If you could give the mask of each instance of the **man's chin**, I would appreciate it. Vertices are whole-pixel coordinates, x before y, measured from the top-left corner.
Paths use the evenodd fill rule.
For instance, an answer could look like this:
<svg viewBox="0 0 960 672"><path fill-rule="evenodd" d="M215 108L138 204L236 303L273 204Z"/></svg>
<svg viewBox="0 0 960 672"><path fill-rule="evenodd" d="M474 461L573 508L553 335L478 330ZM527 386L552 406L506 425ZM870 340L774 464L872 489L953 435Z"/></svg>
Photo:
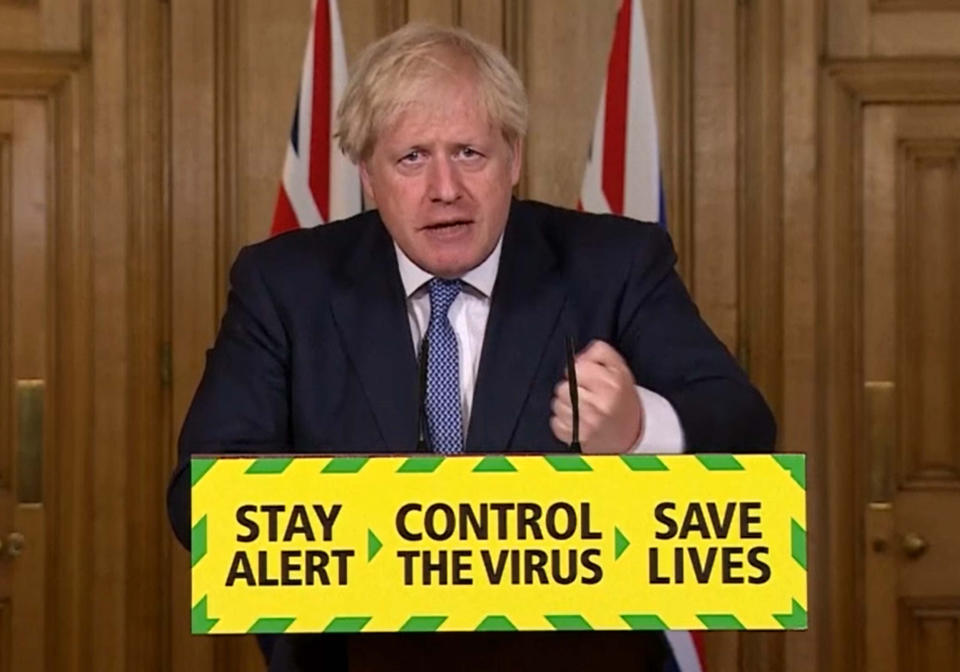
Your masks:
<svg viewBox="0 0 960 672"><path fill-rule="evenodd" d="M435 258L427 260L421 267L430 274L445 279L453 279L462 277L464 274L481 264L483 260L482 258L463 257L459 258Z"/></svg>

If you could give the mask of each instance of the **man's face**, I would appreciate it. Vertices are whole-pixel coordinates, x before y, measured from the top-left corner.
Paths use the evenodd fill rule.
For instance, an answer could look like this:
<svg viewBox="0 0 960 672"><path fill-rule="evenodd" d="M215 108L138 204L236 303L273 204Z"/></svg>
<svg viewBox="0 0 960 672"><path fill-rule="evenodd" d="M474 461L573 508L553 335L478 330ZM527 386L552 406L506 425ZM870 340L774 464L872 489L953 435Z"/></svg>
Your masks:
<svg viewBox="0 0 960 672"><path fill-rule="evenodd" d="M375 201L389 234L411 260L429 273L446 278L458 277L480 264L493 250L506 225L512 188L518 182L520 166L520 142L513 148L488 120L471 77L450 78L426 87L427 95L404 109L377 137L371 155L359 165L366 196Z"/></svg>

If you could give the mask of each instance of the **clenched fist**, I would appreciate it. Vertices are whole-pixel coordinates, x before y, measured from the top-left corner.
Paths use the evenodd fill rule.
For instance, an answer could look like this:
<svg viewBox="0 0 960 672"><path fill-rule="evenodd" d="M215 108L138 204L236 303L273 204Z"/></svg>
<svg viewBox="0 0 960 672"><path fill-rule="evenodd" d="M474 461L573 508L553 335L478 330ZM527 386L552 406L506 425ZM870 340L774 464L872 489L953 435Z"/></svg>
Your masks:
<svg viewBox="0 0 960 672"><path fill-rule="evenodd" d="M583 451L587 453L623 453L628 451L639 441L644 425L644 415L633 375L623 358L613 347L603 341L595 340L576 356L575 363L579 402L579 437ZM553 433L561 442L570 443L572 439L572 407L568 380L564 379L556 385L551 406L552 414L550 426Z"/></svg>

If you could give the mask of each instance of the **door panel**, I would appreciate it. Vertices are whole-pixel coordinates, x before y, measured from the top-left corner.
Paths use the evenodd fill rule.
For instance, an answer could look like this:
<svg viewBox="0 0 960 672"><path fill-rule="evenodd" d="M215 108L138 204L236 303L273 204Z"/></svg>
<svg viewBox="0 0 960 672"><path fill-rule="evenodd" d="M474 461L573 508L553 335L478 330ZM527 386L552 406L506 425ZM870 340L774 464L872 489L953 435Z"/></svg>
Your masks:
<svg viewBox="0 0 960 672"><path fill-rule="evenodd" d="M4 399L0 465L4 468L0 476L0 600L2 607L0 642L15 642L17 646L3 646L0 671L39 672L45 669L45 609L47 593L47 516L44 466L50 415L44 412L46 385L51 374L48 331L49 302L48 153L48 111L42 99L0 99L0 204L4 262L0 265L4 278L2 341L6 344L3 383L7 390Z"/></svg>

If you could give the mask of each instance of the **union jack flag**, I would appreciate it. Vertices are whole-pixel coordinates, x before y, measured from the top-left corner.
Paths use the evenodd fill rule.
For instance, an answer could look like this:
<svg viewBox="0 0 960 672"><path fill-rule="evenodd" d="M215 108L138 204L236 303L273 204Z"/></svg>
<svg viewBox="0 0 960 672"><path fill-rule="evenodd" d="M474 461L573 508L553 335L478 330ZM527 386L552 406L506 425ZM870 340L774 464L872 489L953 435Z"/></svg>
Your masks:
<svg viewBox="0 0 960 672"><path fill-rule="evenodd" d="M613 213L666 226L666 221L660 172L657 130L653 88L646 31L641 0L622 0L617 19L604 87L581 189L579 206L582 210L601 213ZM666 631L665 638L671 655L663 672L706 672L700 633L684 631Z"/></svg>
<svg viewBox="0 0 960 672"><path fill-rule="evenodd" d="M312 20L303 63L299 91L283 169L283 174L270 231L272 235L293 229L310 227L353 215L362 210L362 190L357 168L337 148L332 137L335 113L347 81L347 68L340 19L336 0L313 0Z"/></svg>

